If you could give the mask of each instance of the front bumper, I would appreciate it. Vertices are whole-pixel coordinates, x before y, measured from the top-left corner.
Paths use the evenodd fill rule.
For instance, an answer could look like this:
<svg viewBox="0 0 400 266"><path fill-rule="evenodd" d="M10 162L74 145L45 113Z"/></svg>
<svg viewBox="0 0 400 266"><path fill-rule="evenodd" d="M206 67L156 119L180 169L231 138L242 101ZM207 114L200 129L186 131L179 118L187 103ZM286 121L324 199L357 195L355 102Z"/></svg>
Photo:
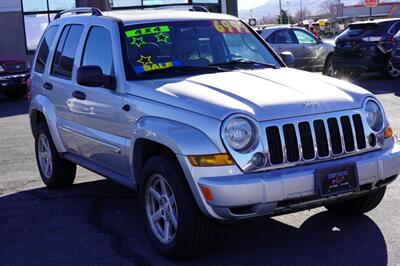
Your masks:
<svg viewBox="0 0 400 266"><path fill-rule="evenodd" d="M394 144L392 139L392 145L389 147L385 146L382 150L376 151L347 158L277 170L260 173L245 174L222 177L201 178L197 181L199 186L209 188L214 198L206 203L212 208L214 214L208 214L220 219L238 219L261 215L270 215L294 211L298 208L322 206L330 201L335 200L341 197L348 197L357 196L357 193L349 193L337 196L326 198L321 198L317 193L314 173L317 168L329 168L333 166L354 163L356 164L359 178L359 182L363 192L368 192L380 185L386 185L385 181L389 182L393 181L400 172L400 145Z"/></svg>
<svg viewBox="0 0 400 266"><path fill-rule="evenodd" d="M27 81L30 77L30 73L26 73L10 74L4 75L0 75L0 91L8 91L15 88L23 87L27 85Z"/></svg>

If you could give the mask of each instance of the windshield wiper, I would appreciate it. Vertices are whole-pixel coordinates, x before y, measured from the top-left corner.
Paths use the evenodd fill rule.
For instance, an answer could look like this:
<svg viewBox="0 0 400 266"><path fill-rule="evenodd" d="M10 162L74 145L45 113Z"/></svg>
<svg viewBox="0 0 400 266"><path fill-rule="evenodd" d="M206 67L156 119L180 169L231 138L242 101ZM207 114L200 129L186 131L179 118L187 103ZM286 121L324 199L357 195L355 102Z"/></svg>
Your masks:
<svg viewBox="0 0 400 266"><path fill-rule="evenodd" d="M246 65L257 65L264 66L264 67L277 69L280 67L277 65L268 63L260 62L252 60L246 59L236 59L238 60L233 60L228 62L212 64L208 66L227 66Z"/></svg>
<svg viewBox="0 0 400 266"><path fill-rule="evenodd" d="M175 73L182 74L193 73L193 71L211 72L224 72L229 71L218 66L177 66L175 67L166 68L162 69L158 69L146 72L141 73L141 75L153 74L158 73L156 74L165 73Z"/></svg>

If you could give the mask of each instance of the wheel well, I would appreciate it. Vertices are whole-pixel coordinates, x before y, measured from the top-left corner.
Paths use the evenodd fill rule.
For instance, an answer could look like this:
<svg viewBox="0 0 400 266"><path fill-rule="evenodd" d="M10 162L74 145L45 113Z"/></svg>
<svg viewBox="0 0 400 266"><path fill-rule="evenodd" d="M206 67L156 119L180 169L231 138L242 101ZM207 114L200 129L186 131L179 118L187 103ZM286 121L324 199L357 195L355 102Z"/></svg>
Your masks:
<svg viewBox="0 0 400 266"><path fill-rule="evenodd" d="M134 174L136 178L137 184L141 184L141 172L145 164L149 158L158 154L162 154L166 155L175 161L179 165L177 158L175 154L171 149L166 146L156 142L144 139L138 139L135 143L133 158L133 166Z"/></svg>
<svg viewBox="0 0 400 266"><path fill-rule="evenodd" d="M46 122L46 118L44 114L40 111L36 110L32 110L34 111L31 111L30 118L31 127L33 135L36 137L38 133L39 126L41 122Z"/></svg>

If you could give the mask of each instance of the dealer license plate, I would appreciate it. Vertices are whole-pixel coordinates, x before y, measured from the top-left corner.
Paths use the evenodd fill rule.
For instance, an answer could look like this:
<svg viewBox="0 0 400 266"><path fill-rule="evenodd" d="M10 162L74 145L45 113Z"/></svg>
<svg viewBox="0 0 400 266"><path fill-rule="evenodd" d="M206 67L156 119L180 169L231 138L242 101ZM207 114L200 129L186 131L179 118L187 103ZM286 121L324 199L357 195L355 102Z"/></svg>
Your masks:
<svg viewBox="0 0 400 266"><path fill-rule="evenodd" d="M357 173L357 169L355 164L349 164L330 168L318 169L315 173L316 184L318 189L321 196L330 196L350 192L354 192L359 191L359 182Z"/></svg>

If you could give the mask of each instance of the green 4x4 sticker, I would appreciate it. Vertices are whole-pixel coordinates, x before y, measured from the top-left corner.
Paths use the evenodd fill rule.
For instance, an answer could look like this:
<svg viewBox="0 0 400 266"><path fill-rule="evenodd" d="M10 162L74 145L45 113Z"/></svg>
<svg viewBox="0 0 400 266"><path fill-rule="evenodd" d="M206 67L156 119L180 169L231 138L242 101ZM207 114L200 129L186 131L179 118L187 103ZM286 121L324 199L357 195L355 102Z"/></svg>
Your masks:
<svg viewBox="0 0 400 266"><path fill-rule="evenodd" d="M127 31L125 32L128 39L129 38L136 37L146 35L156 34L170 32L170 30L169 26L157 26L155 27L151 27L143 28Z"/></svg>

